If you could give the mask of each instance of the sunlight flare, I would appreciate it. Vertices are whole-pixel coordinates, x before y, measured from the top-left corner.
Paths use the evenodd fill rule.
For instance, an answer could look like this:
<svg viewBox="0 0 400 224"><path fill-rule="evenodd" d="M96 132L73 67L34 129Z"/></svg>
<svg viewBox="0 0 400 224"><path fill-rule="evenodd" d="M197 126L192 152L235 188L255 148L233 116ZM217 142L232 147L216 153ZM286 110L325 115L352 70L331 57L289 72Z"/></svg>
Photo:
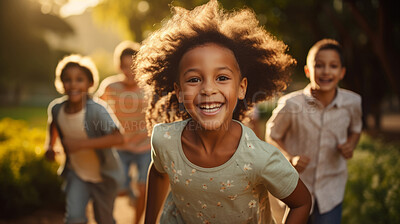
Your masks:
<svg viewBox="0 0 400 224"><path fill-rule="evenodd" d="M100 0L69 0L68 3L67 3L61 7L60 12L61 17L65 18L66 17L73 15L78 15L83 13L88 8L96 6L98 3L99 5Z"/></svg>

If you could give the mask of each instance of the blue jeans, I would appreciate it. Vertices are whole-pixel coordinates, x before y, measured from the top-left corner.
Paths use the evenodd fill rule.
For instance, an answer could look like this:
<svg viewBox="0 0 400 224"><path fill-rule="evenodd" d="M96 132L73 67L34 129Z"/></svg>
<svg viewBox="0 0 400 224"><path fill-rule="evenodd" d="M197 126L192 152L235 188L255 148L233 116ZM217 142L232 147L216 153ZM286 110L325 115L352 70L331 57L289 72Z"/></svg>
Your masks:
<svg viewBox="0 0 400 224"><path fill-rule="evenodd" d="M129 151L123 150L118 150L118 151L123 168L126 177L126 181L122 187L123 190L128 190L131 197L134 197L134 192L133 192L131 187L130 186L132 179L130 175L129 174L131 164L136 164L138 173L137 182L145 184L147 180L147 176L149 167L151 160L151 152L147 151L143 153L134 153Z"/></svg>
<svg viewBox="0 0 400 224"><path fill-rule="evenodd" d="M342 211L342 203L341 203L328 212L323 214L320 214L317 202L315 200L315 203L314 208L312 213L309 217L308 224L339 224L341 223Z"/></svg>
<svg viewBox="0 0 400 224"><path fill-rule="evenodd" d="M117 194L117 183L112 178L102 175L103 181L99 183L86 182L79 178L73 170L68 170L66 174L66 184L65 188L66 200L66 208L65 223L87 223L86 211L86 207L90 199L93 201L93 207L95 220L99 224L111 224L115 223L113 216L114 201Z"/></svg>

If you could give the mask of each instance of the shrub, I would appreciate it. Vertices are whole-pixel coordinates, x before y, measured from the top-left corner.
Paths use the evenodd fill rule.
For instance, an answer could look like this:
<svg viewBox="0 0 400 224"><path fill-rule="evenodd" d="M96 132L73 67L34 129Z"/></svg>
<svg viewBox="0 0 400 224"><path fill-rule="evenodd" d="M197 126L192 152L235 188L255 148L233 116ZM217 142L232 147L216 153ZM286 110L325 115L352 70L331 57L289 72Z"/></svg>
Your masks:
<svg viewBox="0 0 400 224"><path fill-rule="evenodd" d="M265 101L267 102L257 104L258 118L260 120L264 122L266 122L272 115L273 110L274 110L277 105L277 104L276 100L272 100L268 101Z"/></svg>
<svg viewBox="0 0 400 224"><path fill-rule="evenodd" d="M363 135L353 157L348 164L349 177L346 190L343 208L343 223L362 223L366 224L371 223L400 223L400 146L393 144L388 144L370 137Z"/></svg>
<svg viewBox="0 0 400 224"><path fill-rule="evenodd" d="M26 122L6 118L0 121L0 202L0 218L11 218L24 215L38 208L50 205L62 207L64 198L61 189L61 181L56 172L58 165L47 161L43 158L44 151L43 147L45 139L45 131L41 129L29 128Z"/></svg>

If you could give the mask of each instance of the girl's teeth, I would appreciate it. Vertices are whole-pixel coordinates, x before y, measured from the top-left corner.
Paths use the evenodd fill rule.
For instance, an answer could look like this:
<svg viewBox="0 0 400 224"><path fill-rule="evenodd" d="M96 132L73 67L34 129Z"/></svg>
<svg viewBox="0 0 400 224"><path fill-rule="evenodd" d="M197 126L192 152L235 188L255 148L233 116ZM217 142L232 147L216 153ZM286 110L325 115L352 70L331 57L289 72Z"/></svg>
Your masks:
<svg viewBox="0 0 400 224"><path fill-rule="evenodd" d="M210 113L217 111L219 108L212 108L208 109L201 109L203 110Z"/></svg>
<svg viewBox="0 0 400 224"><path fill-rule="evenodd" d="M220 107L221 107L222 104L210 104L208 105L201 105L200 107L201 109L210 110L216 110Z"/></svg>

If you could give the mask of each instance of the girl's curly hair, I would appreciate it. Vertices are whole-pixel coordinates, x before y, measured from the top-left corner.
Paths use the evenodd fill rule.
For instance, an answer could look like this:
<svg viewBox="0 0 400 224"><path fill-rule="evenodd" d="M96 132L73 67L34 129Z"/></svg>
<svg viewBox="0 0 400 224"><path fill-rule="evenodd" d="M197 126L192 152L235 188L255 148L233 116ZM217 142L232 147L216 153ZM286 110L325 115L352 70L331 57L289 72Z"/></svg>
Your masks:
<svg viewBox="0 0 400 224"><path fill-rule="evenodd" d="M242 76L248 78L248 85L245 99L238 102L233 117L234 119L243 120L254 104L272 97L275 93L285 89L289 80L290 70L297 62L286 53L287 47L283 42L279 41L260 26L254 12L248 8L228 12L221 8L216 0L212 0L207 3L190 11L179 7L172 7L172 18L165 22L162 27L145 40L134 61L133 68L140 87L144 89L149 102L147 110L146 117L149 133L156 123L173 122L191 117L179 103L174 91L174 84L178 79L178 66L183 54L194 47L208 43L215 43L223 46L233 51L240 68Z"/></svg>

